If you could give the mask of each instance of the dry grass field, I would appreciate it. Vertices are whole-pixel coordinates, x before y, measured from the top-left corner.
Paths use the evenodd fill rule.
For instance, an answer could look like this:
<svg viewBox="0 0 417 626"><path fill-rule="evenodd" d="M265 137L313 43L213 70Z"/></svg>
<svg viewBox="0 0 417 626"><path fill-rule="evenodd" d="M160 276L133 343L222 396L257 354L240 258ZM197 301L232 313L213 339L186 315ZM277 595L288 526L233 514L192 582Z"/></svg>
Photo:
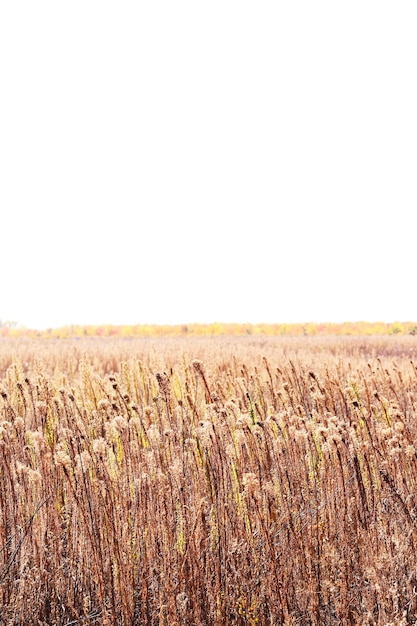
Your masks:
<svg viewBox="0 0 417 626"><path fill-rule="evenodd" d="M0 625L153 625L157 626L295 625L404 625L417 623L417 340L416 336L340 337L278 337L246 336L60 340L0 339Z"/></svg>

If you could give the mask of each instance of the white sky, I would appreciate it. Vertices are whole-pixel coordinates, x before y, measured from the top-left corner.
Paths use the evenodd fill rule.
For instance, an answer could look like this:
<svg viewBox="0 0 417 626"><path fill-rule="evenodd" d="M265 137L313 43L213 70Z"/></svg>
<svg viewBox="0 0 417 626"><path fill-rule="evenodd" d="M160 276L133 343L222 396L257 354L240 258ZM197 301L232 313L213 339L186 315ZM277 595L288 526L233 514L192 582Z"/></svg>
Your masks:
<svg viewBox="0 0 417 626"><path fill-rule="evenodd" d="M43 1L0 2L0 318L39 328L68 324L133 323L365 321L417 321L416 268L417 182L417 5L415 1L229 0Z"/></svg>

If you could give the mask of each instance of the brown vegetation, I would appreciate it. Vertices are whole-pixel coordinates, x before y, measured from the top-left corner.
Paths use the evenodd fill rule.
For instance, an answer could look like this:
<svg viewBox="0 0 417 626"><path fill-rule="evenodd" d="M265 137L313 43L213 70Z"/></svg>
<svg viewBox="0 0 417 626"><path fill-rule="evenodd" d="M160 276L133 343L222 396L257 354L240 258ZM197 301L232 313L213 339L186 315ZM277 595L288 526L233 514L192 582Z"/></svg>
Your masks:
<svg viewBox="0 0 417 626"><path fill-rule="evenodd" d="M417 342L414 336L265 338L248 336L239 338L205 338L0 341L0 623L11 625L137 624L142 625L227 625L412 624L417 622L416 503L417 459Z"/></svg>

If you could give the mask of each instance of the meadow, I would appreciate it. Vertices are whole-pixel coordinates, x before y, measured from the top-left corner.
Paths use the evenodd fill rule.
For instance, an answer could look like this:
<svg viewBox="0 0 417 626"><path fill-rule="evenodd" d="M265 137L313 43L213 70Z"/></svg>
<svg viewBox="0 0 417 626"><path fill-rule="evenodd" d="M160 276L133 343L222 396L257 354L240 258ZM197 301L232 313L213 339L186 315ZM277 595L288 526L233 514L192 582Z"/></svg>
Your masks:
<svg viewBox="0 0 417 626"><path fill-rule="evenodd" d="M97 338L70 339L17 337L0 338L0 625L94 625L216 626L235 625L404 625L417 623L417 336L396 334L391 336L252 336Z"/></svg>

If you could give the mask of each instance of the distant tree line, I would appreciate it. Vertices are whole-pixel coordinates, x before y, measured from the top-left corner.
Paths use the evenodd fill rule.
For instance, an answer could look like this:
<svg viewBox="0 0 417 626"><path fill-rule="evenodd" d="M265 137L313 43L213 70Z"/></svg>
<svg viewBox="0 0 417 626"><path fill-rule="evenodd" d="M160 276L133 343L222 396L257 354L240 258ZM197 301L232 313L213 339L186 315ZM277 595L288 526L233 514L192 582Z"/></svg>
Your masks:
<svg viewBox="0 0 417 626"><path fill-rule="evenodd" d="M14 328L17 326L17 322L13 321L5 321L0 319L0 328Z"/></svg>

